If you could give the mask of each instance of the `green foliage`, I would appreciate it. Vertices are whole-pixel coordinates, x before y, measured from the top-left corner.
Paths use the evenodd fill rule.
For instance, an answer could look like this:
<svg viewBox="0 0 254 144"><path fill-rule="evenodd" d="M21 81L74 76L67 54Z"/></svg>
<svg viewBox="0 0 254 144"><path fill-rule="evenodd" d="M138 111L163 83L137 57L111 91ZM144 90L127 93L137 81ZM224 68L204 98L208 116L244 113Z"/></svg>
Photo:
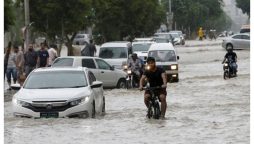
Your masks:
<svg viewBox="0 0 254 144"><path fill-rule="evenodd" d="M10 28L10 26L14 25L15 22L13 10L13 4L12 0L4 0L4 30L5 32L9 30Z"/></svg>
<svg viewBox="0 0 254 144"><path fill-rule="evenodd" d="M222 0L172 0L172 12L174 13L174 17L173 22L177 22L177 29L189 29L189 27L192 32L196 32L197 28L201 26L205 28L206 29L215 28L217 29L221 25L225 25L225 21L223 24L223 20L226 20L226 17L221 7L222 3L223 4ZM162 0L162 4L163 4L165 10L168 11L168 0ZM227 21L228 23L226 24L230 24L229 20Z"/></svg>
<svg viewBox="0 0 254 144"><path fill-rule="evenodd" d="M118 40L122 40L122 38L128 36L132 38L137 37L144 35L149 35L153 34L155 30L159 28L161 23L165 18L165 13L160 4L159 6L158 0L93 0L93 4L95 12L95 31L100 32L104 37L105 41Z"/></svg>
<svg viewBox="0 0 254 144"><path fill-rule="evenodd" d="M242 9L243 14L244 13L248 13L247 14L250 18L250 0L236 0L236 6L241 9Z"/></svg>
<svg viewBox="0 0 254 144"><path fill-rule="evenodd" d="M68 55L73 55L72 48L72 42L77 32L84 29L90 24L91 24L88 18L91 14L91 0L34 0L30 1L30 21L34 23L33 27L38 31L45 34L47 38L48 38L54 42L55 36L61 37L61 39L66 39L67 41L66 45L68 46ZM71 37L68 36L71 35Z"/></svg>

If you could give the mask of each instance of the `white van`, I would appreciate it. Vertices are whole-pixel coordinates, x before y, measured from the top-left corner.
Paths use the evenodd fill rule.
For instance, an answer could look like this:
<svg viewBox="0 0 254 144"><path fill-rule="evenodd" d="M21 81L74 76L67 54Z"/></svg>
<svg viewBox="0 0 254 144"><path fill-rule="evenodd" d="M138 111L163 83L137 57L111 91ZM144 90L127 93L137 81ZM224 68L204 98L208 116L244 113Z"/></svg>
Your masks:
<svg viewBox="0 0 254 144"><path fill-rule="evenodd" d="M153 44L152 44L148 51L148 56L150 57L154 57L156 62L156 65L163 68L165 71L167 75L167 81L170 82L178 82L179 80L178 68L178 64L179 56L177 56L175 49L171 43L155 43Z"/></svg>
<svg viewBox="0 0 254 144"><path fill-rule="evenodd" d="M108 42L101 45L99 52L99 57L103 59L109 63L111 65L118 69L122 69L122 65L127 62L129 54L132 54L132 47L130 42L124 41L116 41L114 42Z"/></svg>

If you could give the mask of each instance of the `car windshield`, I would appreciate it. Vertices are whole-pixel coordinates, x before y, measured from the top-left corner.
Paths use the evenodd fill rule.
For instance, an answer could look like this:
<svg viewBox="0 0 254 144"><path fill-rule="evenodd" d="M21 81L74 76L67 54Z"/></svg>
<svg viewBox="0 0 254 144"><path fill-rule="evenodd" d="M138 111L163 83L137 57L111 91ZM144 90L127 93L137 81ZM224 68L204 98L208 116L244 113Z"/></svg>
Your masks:
<svg viewBox="0 0 254 144"><path fill-rule="evenodd" d="M160 43L168 43L170 41L167 39L159 38L155 38L155 42Z"/></svg>
<svg viewBox="0 0 254 144"><path fill-rule="evenodd" d="M172 62L170 61L175 62L176 60L176 56L174 51L172 50L156 50L154 51L149 51L148 56L154 57L156 61L161 62L170 62L168 61Z"/></svg>
<svg viewBox="0 0 254 144"><path fill-rule="evenodd" d="M24 86L25 89L48 89L67 88L71 88L86 87L87 85L87 81L85 75L83 71L44 71L42 72L37 72L31 73L31 74L28 78Z"/></svg>
<svg viewBox="0 0 254 144"><path fill-rule="evenodd" d="M127 58L127 47L103 47L99 49L101 50L100 51L99 56L100 58L109 59L123 58Z"/></svg>
<svg viewBox="0 0 254 144"><path fill-rule="evenodd" d="M132 47L134 52L137 51L148 51L149 47L150 49L151 43L141 43L139 44L134 44L133 47Z"/></svg>
<svg viewBox="0 0 254 144"><path fill-rule="evenodd" d="M171 33L171 36L174 38L179 38L180 37L179 34L175 33Z"/></svg>

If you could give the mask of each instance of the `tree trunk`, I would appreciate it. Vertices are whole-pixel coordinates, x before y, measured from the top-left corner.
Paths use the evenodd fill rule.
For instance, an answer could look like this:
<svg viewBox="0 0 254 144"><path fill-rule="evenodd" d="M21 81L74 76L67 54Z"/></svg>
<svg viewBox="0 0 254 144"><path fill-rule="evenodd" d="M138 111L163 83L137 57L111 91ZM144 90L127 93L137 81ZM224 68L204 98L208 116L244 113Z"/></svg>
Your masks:
<svg viewBox="0 0 254 144"><path fill-rule="evenodd" d="M70 41L69 40L66 44L66 45L68 49L68 56L73 56L73 51L72 42Z"/></svg>

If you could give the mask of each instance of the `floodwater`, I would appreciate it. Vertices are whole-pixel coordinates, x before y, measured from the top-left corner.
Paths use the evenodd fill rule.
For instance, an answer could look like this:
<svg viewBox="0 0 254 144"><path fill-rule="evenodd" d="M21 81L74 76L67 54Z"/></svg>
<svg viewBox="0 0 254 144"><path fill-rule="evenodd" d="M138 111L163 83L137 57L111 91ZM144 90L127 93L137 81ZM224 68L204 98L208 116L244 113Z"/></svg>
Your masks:
<svg viewBox="0 0 254 144"><path fill-rule="evenodd" d="M143 102L143 92L136 90L115 89L104 91L106 99L106 116L98 116L94 119L71 119L67 118L49 119L41 119L13 118L11 108L11 94L5 94L4 113L4 142L7 144L42 144L46 143L55 144L118 144L152 144L154 143L167 144L250 144L250 56L250 51L236 51L238 58L238 77L226 80L222 77L223 71L221 62L225 54L225 50L220 46L181 47L176 48L180 57L179 66L180 71L179 76L180 79L178 83L169 83L167 90L168 94L167 99L168 106L165 120L151 120L146 118L146 109Z"/></svg>

